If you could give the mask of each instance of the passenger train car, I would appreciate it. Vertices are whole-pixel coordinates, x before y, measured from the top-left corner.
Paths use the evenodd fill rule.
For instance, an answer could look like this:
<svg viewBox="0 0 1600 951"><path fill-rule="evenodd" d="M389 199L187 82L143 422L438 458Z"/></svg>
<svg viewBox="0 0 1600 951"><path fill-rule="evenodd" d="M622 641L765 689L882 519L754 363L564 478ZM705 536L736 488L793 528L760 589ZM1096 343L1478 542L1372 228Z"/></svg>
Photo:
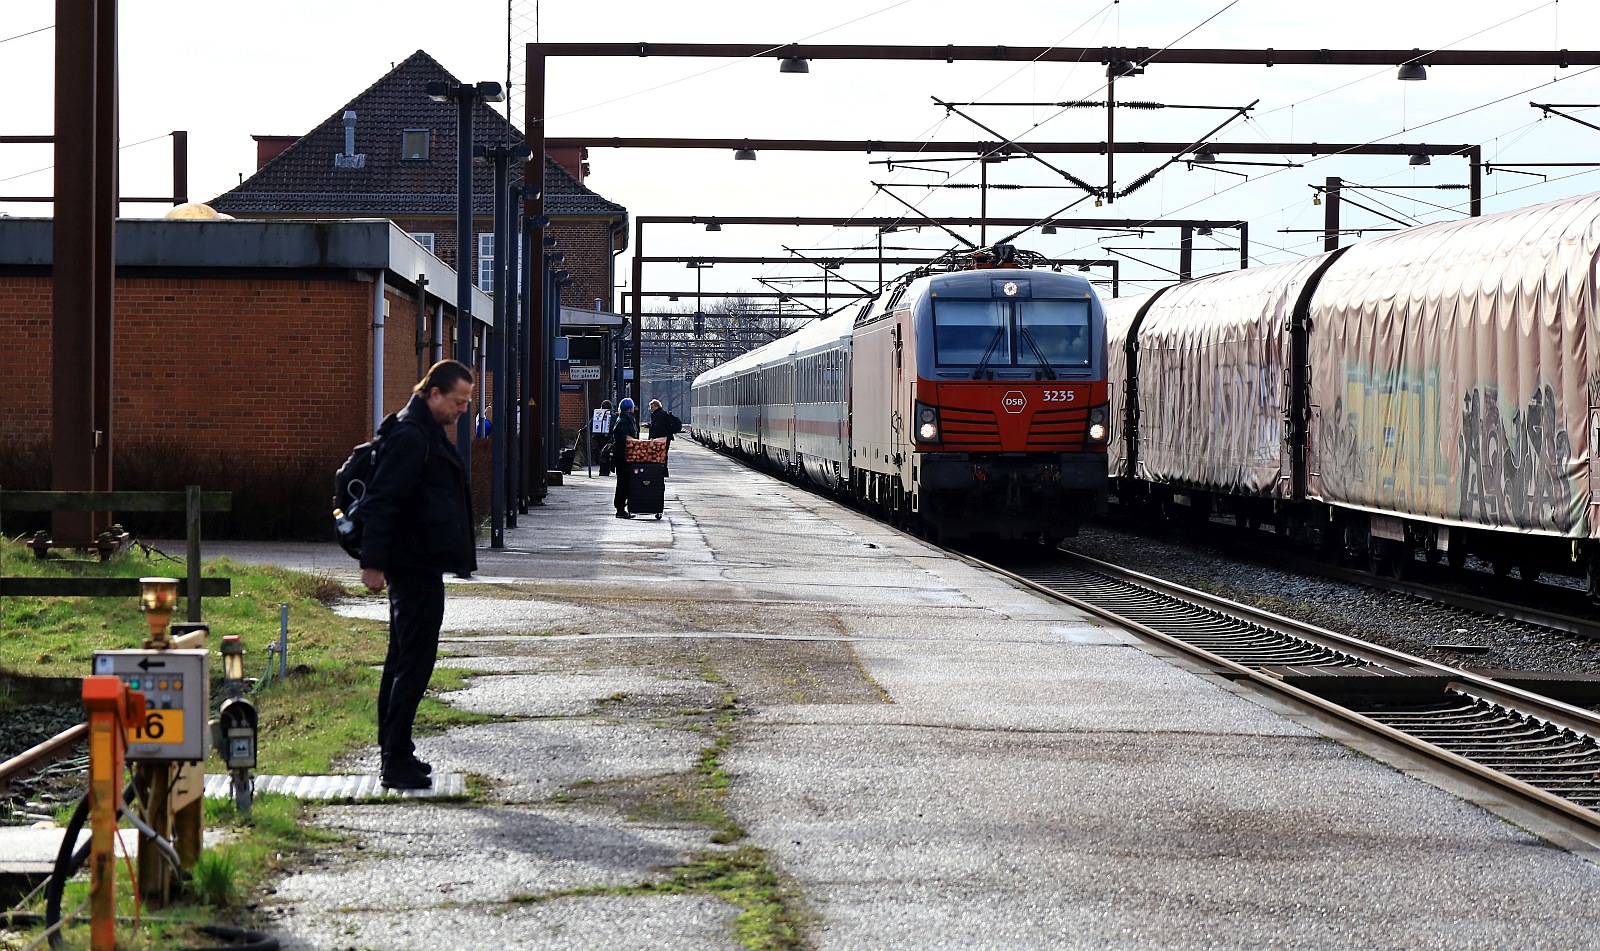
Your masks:
<svg viewBox="0 0 1600 951"><path fill-rule="evenodd" d="M893 523L911 526L943 539L1028 539L1054 544L1104 505L1106 487L1107 355L1103 308L1085 277L1024 266L1043 259L1002 245L990 251L969 252L901 279L858 310L834 315L704 373L694 381L689 429L695 439L853 498Z"/></svg>
<svg viewBox="0 0 1600 951"><path fill-rule="evenodd" d="M1591 594L1600 594L1600 512L1595 459L1600 436L1600 319L1596 269L1600 258L1600 193L1501 214L1409 229L1288 264L1221 274L1107 304L1115 437L1108 453L1112 494L1119 506L1148 515L1199 523L1220 512L1248 527L1266 524L1327 554L1363 558L1374 571L1402 572L1418 553L1459 567L1470 553L1529 581L1545 570L1587 575Z"/></svg>

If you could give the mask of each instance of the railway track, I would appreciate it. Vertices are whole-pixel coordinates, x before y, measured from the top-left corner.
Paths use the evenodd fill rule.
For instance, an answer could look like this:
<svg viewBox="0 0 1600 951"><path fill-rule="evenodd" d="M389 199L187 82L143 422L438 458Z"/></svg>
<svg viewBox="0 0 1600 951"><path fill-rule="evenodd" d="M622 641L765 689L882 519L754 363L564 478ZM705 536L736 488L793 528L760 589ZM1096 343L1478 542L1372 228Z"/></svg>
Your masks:
<svg viewBox="0 0 1600 951"><path fill-rule="evenodd" d="M76 758L79 746L87 739L88 729L87 723L79 723L11 758L0 763L0 797L8 797L14 794L14 787L21 786L37 775L64 761Z"/></svg>
<svg viewBox="0 0 1600 951"><path fill-rule="evenodd" d="M992 568L1038 590L1198 658L1237 680L1246 680L1309 705L1372 734L1497 787L1596 832L1600 826L1600 715L1503 681L1452 668L1076 554L1061 552L1057 562Z"/></svg>

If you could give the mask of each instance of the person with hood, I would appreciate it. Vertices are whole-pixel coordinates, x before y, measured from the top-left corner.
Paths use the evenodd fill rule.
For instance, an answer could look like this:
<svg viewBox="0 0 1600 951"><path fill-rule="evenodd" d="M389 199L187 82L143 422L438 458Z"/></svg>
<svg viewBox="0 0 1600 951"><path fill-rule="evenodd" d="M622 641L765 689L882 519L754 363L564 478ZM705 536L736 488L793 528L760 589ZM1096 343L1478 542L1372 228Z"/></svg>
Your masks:
<svg viewBox="0 0 1600 951"><path fill-rule="evenodd" d="M617 518L630 519L634 517L627 509L630 472L626 457L627 439L639 437L635 403L631 398L623 398L618 405L618 415L612 431L612 453L616 474L616 487L614 498Z"/></svg>

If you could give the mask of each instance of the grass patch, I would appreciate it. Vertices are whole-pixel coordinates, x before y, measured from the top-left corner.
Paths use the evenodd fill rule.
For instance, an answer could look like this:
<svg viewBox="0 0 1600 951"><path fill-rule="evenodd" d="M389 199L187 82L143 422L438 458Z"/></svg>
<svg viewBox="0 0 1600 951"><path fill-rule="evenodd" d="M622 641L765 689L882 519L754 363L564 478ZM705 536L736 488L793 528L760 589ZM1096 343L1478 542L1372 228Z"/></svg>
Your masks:
<svg viewBox="0 0 1600 951"><path fill-rule="evenodd" d="M669 869L670 877L627 886L579 888L543 894L514 896L510 901L519 904L540 903L567 897L669 895L697 894L713 896L742 909L736 919L734 937L743 947L757 951L802 951L810 946L803 934L804 921L797 896L782 884L764 849L747 845L736 850L699 853L688 863Z"/></svg>
<svg viewBox="0 0 1600 951"><path fill-rule="evenodd" d="M732 781L722 766L722 758L736 740L734 728L739 711L735 695L726 693L717 707L674 711L690 722L662 725L710 735L710 742L700 750L693 770L647 777L602 781L580 778L549 798L559 804L584 804L608 807L630 821L652 821L705 826L711 830L710 840L721 845L744 838L745 831L721 808L721 801Z"/></svg>
<svg viewBox="0 0 1600 951"><path fill-rule="evenodd" d="M203 562L202 575L232 579L233 596L206 599L204 607L215 650L222 635L239 634L245 643L247 674L272 676L252 697L260 714L261 738L258 773L326 774L335 760L352 749L376 744L375 700L387 641L386 623L340 617L328 605L355 594L332 577L216 559ZM29 675L80 676L87 672L94 649L139 647L148 630L135 598L0 598L0 671ZM37 559L21 544L0 541L0 573L34 577L95 577L186 576L186 562L137 548L103 563L93 560ZM496 718L459 711L428 697L418 712L417 733L437 732L454 725L486 722ZM279 604L289 605L291 675L287 684L280 682L266 648L279 639ZM432 682L435 690L461 689L472 672L441 668ZM212 700L219 702L221 666L214 656ZM181 603L173 617L180 620L187 611Z"/></svg>
<svg viewBox="0 0 1600 951"><path fill-rule="evenodd" d="M799 895L782 883L766 851L746 844L733 850L708 850L695 854L687 863L671 868L669 877L626 886L581 888L512 898L513 903L543 902L561 898L600 895L635 896L673 894L711 895L739 908L733 935L740 945L753 951L804 951L810 947L804 933L805 921ZM601 801L624 807L629 819L666 820L704 825L710 829L712 843L728 844L745 837L745 831L722 809L722 799L731 783L722 761L737 739L736 724L740 711L735 694L725 693L717 706L709 710L680 710L674 712L691 720L686 726L711 735L711 741L701 749L693 771L641 780L606 783L580 781L556 796L557 802ZM725 683L712 664L702 661L698 673L705 682Z"/></svg>
<svg viewBox="0 0 1600 951"><path fill-rule="evenodd" d="M339 835L304 825L301 820L307 805L289 797L268 794L256 798L250 816L239 815L231 800L205 800L204 807L206 827L230 831L232 838L206 850L174 904L155 911L135 908L126 865L119 861L117 867L119 931L117 947L132 949L214 946L217 939L197 932L196 927L233 917L220 910L242 904L249 888L272 876L306 850L337 845L345 840ZM87 897L90 884L84 870L64 890L63 911L72 911ZM63 932L68 948L88 947L87 919L69 925ZM24 910L42 913L45 905L42 896ZM134 832L125 828L122 837L131 844ZM137 912L140 926L132 924Z"/></svg>

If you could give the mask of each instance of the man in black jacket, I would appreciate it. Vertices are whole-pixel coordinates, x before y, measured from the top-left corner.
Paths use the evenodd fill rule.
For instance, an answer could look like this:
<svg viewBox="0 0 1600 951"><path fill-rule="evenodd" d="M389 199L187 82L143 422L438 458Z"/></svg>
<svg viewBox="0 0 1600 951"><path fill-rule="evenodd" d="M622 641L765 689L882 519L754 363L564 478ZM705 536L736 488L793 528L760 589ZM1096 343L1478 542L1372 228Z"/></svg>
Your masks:
<svg viewBox="0 0 1600 951"><path fill-rule="evenodd" d="M472 502L462 460L445 435L472 403L473 372L459 361L447 360L435 364L414 388L414 395L380 443L376 468L361 504L363 538L361 549L362 583L373 592L389 588L390 636L377 703L383 786L415 790L431 786L431 767L416 758L412 735L414 718L435 666L445 603L443 572L466 576L477 570Z"/></svg>
<svg viewBox="0 0 1600 951"><path fill-rule="evenodd" d="M629 438L637 438L639 434L638 424L635 418L635 404L631 398L623 398L619 404L619 412L612 431L613 461L618 476L614 497L617 518L632 519L633 515L627 510L630 475L630 468L626 458L626 443Z"/></svg>

